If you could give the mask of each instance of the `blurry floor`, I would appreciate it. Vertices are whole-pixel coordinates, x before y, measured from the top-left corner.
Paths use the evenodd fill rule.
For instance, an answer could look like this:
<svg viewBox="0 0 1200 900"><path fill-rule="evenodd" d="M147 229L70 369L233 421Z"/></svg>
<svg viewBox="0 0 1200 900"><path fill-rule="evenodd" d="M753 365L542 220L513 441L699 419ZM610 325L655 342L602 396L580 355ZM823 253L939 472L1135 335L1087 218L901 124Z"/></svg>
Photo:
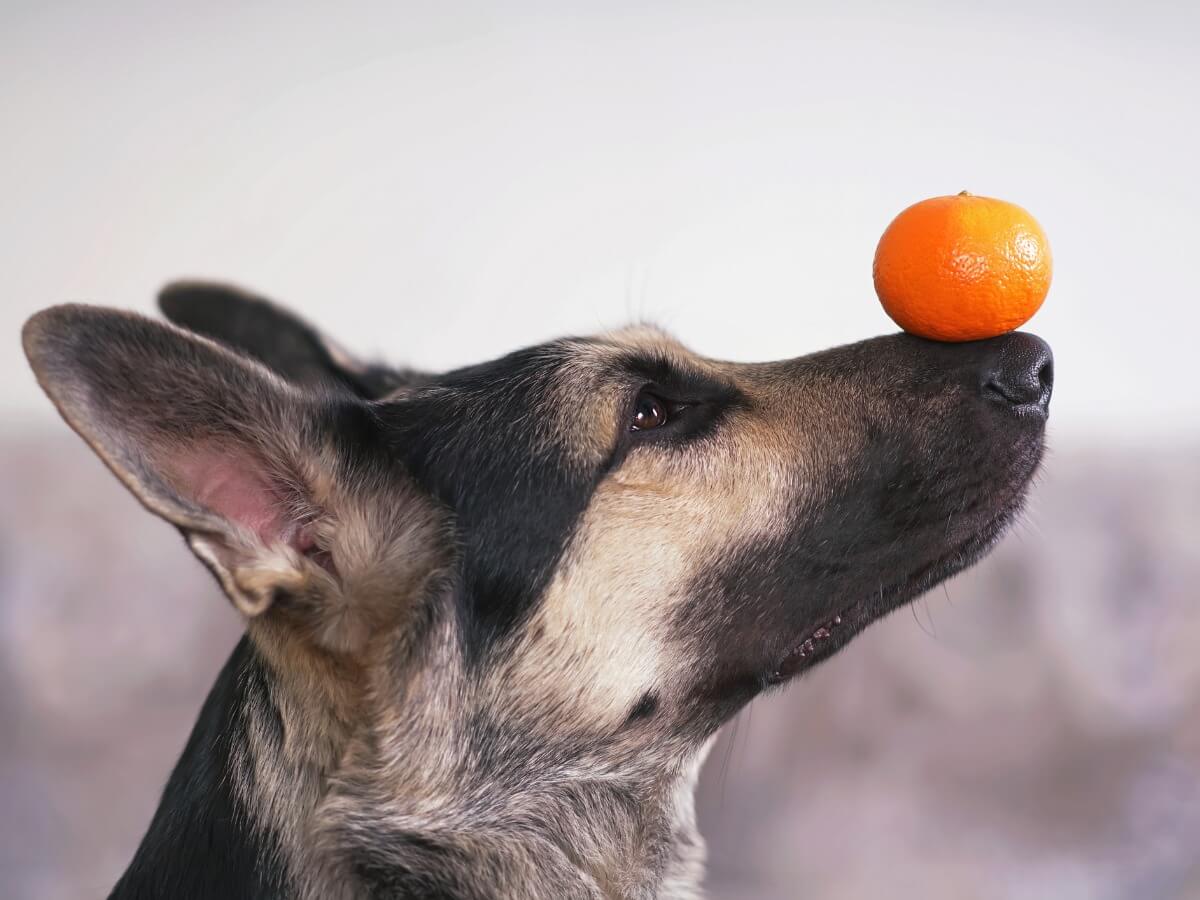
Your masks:
<svg viewBox="0 0 1200 900"><path fill-rule="evenodd" d="M840 655L785 693L758 701L720 738L702 779L699 816L709 841L711 894L732 900L805 897L836 898L1200 898L1200 447L1171 452L1066 452L1052 455L1025 524L984 564L871 629ZM238 633L235 617L172 529L144 513L76 438L48 432L43 438L0 438L0 883L6 898L37 900L103 896L128 860L206 691Z"/></svg>

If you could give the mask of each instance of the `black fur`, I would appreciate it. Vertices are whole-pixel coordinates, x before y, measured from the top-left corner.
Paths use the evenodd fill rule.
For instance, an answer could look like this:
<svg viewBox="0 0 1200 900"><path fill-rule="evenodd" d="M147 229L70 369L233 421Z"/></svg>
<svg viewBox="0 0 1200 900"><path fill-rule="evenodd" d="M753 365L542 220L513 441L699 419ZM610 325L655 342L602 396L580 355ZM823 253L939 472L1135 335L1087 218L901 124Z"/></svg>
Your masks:
<svg viewBox="0 0 1200 900"><path fill-rule="evenodd" d="M269 699L266 676L249 639L243 636L221 672L206 701L180 759L167 782L160 805L131 864L110 895L110 900L269 900L291 896L274 837L250 826L249 818L230 781L235 745L246 740L245 716L259 714L268 722L274 721L273 736L278 743L281 733Z"/></svg>
<svg viewBox="0 0 1200 900"><path fill-rule="evenodd" d="M328 344L318 331L292 313L263 298L226 286L202 282L177 282L166 287L159 294L159 306L170 321L245 353L299 386L342 388L364 398L378 398L398 389L424 382L428 377L416 372L374 364L359 364L351 368L335 359Z"/></svg>
<svg viewBox="0 0 1200 900"><path fill-rule="evenodd" d="M553 345L520 351L487 364L457 370L437 379L436 385L379 408L398 456L415 479L454 513L462 561L457 599L468 656L477 659L525 620L570 539L602 472L568 465L564 446L554 446L554 432L541 417L555 414L544 402L564 361Z"/></svg>
<svg viewBox="0 0 1200 900"><path fill-rule="evenodd" d="M639 720L647 719L654 715L658 707L658 698L651 692L647 692L642 695L629 714L628 718L628 722L633 723Z"/></svg>

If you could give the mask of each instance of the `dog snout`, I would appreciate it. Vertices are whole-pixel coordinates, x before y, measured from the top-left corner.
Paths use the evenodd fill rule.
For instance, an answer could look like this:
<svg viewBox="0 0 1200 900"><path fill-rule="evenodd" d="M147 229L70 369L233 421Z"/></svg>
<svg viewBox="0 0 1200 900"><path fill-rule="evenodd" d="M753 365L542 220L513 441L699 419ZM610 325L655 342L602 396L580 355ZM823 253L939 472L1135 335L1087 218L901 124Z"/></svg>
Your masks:
<svg viewBox="0 0 1200 900"><path fill-rule="evenodd" d="M1043 415L1047 414L1053 386L1053 356L1050 346L1042 339L1032 334L1016 332L994 340L994 348L983 368L981 380L982 391L986 396L1019 412L1039 412Z"/></svg>

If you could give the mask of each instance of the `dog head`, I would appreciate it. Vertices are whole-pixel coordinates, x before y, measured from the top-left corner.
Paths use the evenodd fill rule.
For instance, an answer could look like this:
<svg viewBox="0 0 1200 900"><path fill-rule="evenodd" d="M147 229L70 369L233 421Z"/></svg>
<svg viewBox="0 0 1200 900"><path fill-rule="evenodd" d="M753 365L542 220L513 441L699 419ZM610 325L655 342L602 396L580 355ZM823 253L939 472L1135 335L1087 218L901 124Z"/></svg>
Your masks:
<svg viewBox="0 0 1200 900"><path fill-rule="evenodd" d="M576 772L679 768L746 701L831 656L868 624L979 558L1013 519L1039 461L1052 378L1049 349L1029 334L953 346L896 334L778 363L736 364L705 359L649 327L551 342L439 376L362 365L290 315L263 300L209 285L180 285L163 294L163 309L182 328L95 307L56 307L31 319L24 344L41 383L67 420L150 510L175 524L248 621L250 633L276 673L316 697L347 742L369 725L354 754L361 769L401 766L386 744L456 744L449 771L515 772L514 747Z"/></svg>

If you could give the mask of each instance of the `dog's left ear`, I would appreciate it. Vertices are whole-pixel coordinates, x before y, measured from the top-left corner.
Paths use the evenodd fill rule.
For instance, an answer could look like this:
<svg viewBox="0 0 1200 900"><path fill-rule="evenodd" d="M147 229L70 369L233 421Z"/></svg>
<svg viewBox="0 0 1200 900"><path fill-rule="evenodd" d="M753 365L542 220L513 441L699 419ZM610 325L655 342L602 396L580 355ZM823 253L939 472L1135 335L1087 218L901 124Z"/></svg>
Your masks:
<svg viewBox="0 0 1200 900"><path fill-rule="evenodd" d="M193 551L212 570L236 607L249 618L270 615L301 628L325 648L349 652L404 615L441 562L440 513L397 465L370 404L342 392L305 391L288 384L257 363L180 329L117 311L74 305L52 308L30 318L23 331L24 347L39 381L68 422L147 508L179 527Z"/></svg>
<svg viewBox="0 0 1200 900"><path fill-rule="evenodd" d="M158 302L163 314L175 324L247 354L296 385L344 388L365 399L377 399L426 380L422 373L361 361L295 314L265 298L229 285L199 281L180 281L169 284L159 293Z"/></svg>

